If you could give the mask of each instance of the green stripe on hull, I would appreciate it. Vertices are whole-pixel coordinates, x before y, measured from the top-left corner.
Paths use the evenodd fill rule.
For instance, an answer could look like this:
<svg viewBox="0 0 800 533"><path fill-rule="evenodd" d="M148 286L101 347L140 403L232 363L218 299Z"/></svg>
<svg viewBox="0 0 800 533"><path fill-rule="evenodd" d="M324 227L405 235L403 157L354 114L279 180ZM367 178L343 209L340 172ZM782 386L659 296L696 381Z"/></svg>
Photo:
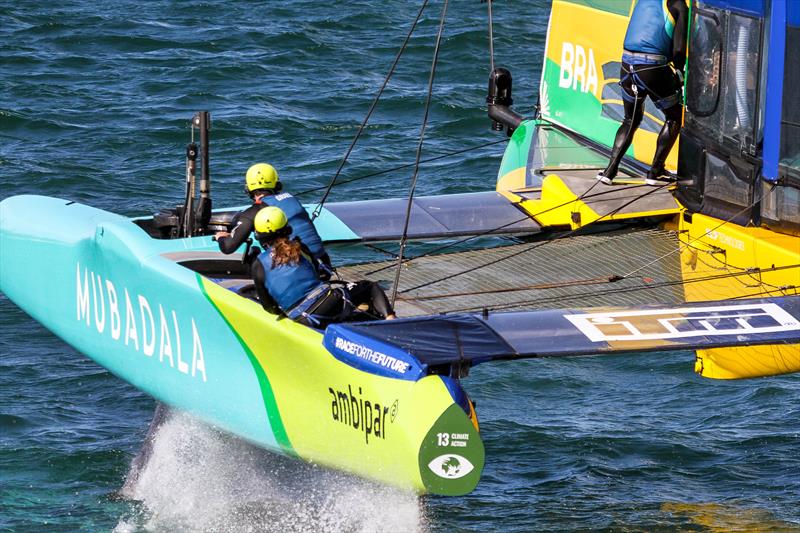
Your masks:
<svg viewBox="0 0 800 533"><path fill-rule="evenodd" d="M536 125L540 122L537 120L523 122L514 132L507 146L503 156L498 174L498 179L512 171L527 165L530 147L532 143L533 135L536 131Z"/></svg>
<svg viewBox="0 0 800 533"><path fill-rule="evenodd" d="M276 441L287 455L296 456L281 418L280 414L271 385L265 371L255 356L225 315L217 306L205 289L202 276L197 273L196 277L201 291L205 297L218 313L228 326L235 337L247 355L257 377L264 402L265 409Z"/></svg>
<svg viewBox="0 0 800 533"><path fill-rule="evenodd" d="M627 16L629 15L631 6L631 0L560 0L565 2L580 5L601 11Z"/></svg>
<svg viewBox="0 0 800 533"><path fill-rule="evenodd" d="M580 90L581 84L577 84L576 90L559 88L559 79L561 75L561 67L556 63L548 58L545 62L545 72L544 77L547 87L549 101L548 119L603 145L610 146L620 125L618 121L602 116L602 104L591 91L584 92ZM625 154L634 158L636 143L634 142Z"/></svg>

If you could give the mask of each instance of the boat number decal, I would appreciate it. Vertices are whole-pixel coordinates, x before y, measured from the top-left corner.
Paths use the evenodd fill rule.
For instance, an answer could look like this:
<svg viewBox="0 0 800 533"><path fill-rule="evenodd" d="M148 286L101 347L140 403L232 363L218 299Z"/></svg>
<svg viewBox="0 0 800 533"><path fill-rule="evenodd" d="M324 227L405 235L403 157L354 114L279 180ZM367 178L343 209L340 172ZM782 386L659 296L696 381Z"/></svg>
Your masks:
<svg viewBox="0 0 800 533"><path fill-rule="evenodd" d="M736 335L749 335L800 330L800 321L776 304L772 303L700 307L568 315L563 315L592 342L631 341L686 338L701 336Z"/></svg>
<svg viewBox="0 0 800 533"><path fill-rule="evenodd" d="M437 457L430 461L428 468L437 476L447 479L457 479L465 476L471 472L474 468L471 462L463 456L456 454L445 454Z"/></svg>
<svg viewBox="0 0 800 533"><path fill-rule="evenodd" d="M348 384L346 390L339 390L329 386L328 390L331 397L331 415L333 420L344 424L363 433L366 444L370 443L370 435L385 440L388 428L386 415L390 414L388 423L392 424L397 416L398 406L398 399L393 403L391 407L383 406L377 401L372 401L362 398L362 388L358 387L356 395L352 386Z"/></svg>
<svg viewBox="0 0 800 533"><path fill-rule="evenodd" d="M445 447L449 446L456 447L467 447L469 438L469 433L437 433L437 445L440 447Z"/></svg>
<svg viewBox="0 0 800 533"><path fill-rule="evenodd" d="M131 294L125 286L120 293L112 281L88 269L77 264L76 287L76 317L78 322L85 322L86 327L91 327L92 321L98 334L105 336L149 357L157 356L160 363L190 377L207 381L204 353L199 331L193 317L188 322L180 320L175 310L163 307L160 302L155 307L145 295L135 293ZM184 359L183 345L188 348L190 342L192 347L192 360Z"/></svg>

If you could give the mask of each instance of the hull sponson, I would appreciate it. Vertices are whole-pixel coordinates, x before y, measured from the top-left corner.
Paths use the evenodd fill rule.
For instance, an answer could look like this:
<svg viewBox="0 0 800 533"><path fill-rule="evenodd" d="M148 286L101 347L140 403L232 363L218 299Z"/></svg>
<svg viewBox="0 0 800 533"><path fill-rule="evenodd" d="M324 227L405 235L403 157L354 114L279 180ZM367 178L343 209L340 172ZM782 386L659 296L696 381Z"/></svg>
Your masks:
<svg viewBox="0 0 800 533"><path fill-rule="evenodd" d="M206 312L210 307L198 286L196 274L159 256L168 241L152 241L138 226L115 214L58 199L30 196L11 197L0 203L0 289L23 310L82 353L151 396L272 449L279 448L262 403L259 384L248 361L228 353L238 342L219 314Z"/></svg>
<svg viewBox="0 0 800 533"><path fill-rule="evenodd" d="M260 306L161 256L166 252L208 248L208 238L156 241L125 217L63 200L34 196L18 196L0 202L0 290L45 327L119 377L161 401L188 412L263 447L418 492L465 494L477 484L483 464L483 447L476 429L437 375L410 381L372 375L337 361L322 345L322 334L265 312ZM442 434L462 436L453 449Z"/></svg>

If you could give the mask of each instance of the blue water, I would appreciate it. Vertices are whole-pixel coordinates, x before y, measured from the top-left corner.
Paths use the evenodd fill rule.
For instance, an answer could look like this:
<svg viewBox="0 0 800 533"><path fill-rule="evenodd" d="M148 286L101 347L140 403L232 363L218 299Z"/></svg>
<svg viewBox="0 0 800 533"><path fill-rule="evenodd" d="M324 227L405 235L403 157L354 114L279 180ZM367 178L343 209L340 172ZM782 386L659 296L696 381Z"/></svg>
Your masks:
<svg viewBox="0 0 800 533"><path fill-rule="evenodd" d="M478 490L463 498L417 497L265 453L182 415L170 420L154 438L153 452L143 474L117 498L153 415L154 402L65 345L0 295L0 530L233 531L800 531L800 376L789 376L738 382L714 382L693 375L691 354L531 361L476 367L464 383L477 404L487 451L487 464ZM421 4L396 0L317 2L67 0L53 3L0 2L0 198L25 192L60 196L129 215L147 214L180 201L189 117L199 109L212 111L212 184L215 206L242 205L241 175L251 163L264 160L276 165L289 189L297 192L323 185L331 178ZM486 4L474 1L450 3L424 154L428 157L496 140L483 109L488 66ZM348 179L413 161L441 2L433 2L342 177ZM549 9L547 0L495 3L495 61L514 72L516 107L525 114L533 111ZM418 194L484 190L493 186L502 148L501 144L423 166ZM334 189L332 200L405 196L411 172L406 170Z"/></svg>

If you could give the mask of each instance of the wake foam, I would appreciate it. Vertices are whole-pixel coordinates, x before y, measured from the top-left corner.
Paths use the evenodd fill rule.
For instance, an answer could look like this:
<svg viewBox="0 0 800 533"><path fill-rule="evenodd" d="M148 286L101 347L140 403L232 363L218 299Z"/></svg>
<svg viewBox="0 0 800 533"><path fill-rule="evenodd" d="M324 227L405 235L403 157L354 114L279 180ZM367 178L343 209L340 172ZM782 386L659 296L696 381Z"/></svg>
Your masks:
<svg viewBox="0 0 800 533"><path fill-rule="evenodd" d="M391 531L422 532L427 530L421 504L416 495L366 481L362 479L273 454L215 429L186 414L173 411L162 417L161 424L148 437L150 449L139 455L146 459L134 461L121 495L137 502L130 514L122 518L114 530L120 533L142 529L172 531L187 530L253 532L346 532L361 533Z"/></svg>

